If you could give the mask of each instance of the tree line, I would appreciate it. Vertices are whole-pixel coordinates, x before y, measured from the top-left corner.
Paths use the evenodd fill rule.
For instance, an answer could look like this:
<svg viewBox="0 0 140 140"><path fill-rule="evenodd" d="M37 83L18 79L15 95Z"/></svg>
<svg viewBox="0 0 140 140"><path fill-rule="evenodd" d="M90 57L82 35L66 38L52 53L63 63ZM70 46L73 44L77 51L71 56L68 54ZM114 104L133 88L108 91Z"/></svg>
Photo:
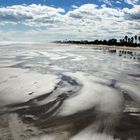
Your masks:
<svg viewBox="0 0 140 140"><path fill-rule="evenodd" d="M77 44L88 44L103 45L112 45L119 46L134 47L140 47L140 36L134 35L136 36L128 37L127 35L122 39L118 40L115 38L114 38L107 40L99 40L97 39L92 41L84 40L77 41L75 40L69 40L59 41L55 41L55 43L62 43Z"/></svg>

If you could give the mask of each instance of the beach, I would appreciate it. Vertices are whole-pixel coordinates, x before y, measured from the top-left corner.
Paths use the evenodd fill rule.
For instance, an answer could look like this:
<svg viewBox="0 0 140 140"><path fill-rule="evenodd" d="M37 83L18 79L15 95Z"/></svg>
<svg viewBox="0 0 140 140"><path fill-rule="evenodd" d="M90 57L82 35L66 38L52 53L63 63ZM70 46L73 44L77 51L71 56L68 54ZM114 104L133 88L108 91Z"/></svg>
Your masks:
<svg viewBox="0 0 140 140"><path fill-rule="evenodd" d="M61 44L49 43L47 44L22 44L0 45L0 120L0 139L5 140L85 140L139 140L140 136L139 132L140 128L140 74L139 70L140 64L140 49L138 48L117 47L111 46L100 46L68 44ZM122 52L123 51L132 51L132 53Z"/></svg>

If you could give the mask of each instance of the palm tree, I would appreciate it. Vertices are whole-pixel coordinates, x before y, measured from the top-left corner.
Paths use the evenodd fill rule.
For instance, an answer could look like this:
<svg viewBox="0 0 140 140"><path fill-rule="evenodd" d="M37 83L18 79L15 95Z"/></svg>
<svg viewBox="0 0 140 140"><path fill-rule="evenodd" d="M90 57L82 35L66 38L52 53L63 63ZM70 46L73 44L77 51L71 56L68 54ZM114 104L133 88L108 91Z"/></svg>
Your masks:
<svg viewBox="0 0 140 140"><path fill-rule="evenodd" d="M138 38L140 44L140 35Z"/></svg>
<svg viewBox="0 0 140 140"><path fill-rule="evenodd" d="M131 41L130 37L129 39L128 37L128 43L132 42Z"/></svg>
<svg viewBox="0 0 140 140"><path fill-rule="evenodd" d="M126 43L128 39L128 38L127 34L125 37L124 36Z"/></svg>
<svg viewBox="0 0 140 140"><path fill-rule="evenodd" d="M135 38L131 37L131 43L133 43L134 39Z"/></svg>
<svg viewBox="0 0 140 140"><path fill-rule="evenodd" d="M135 42L136 44L137 42L137 35L134 36Z"/></svg>

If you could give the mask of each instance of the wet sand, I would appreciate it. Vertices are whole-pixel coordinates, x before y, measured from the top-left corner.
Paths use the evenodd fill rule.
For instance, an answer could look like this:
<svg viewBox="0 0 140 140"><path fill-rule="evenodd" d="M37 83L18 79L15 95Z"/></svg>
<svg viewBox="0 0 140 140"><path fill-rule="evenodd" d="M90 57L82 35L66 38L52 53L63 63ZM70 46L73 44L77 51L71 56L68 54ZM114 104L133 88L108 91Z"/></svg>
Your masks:
<svg viewBox="0 0 140 140"><path fill-rule="evenodd" d="M138 60L133 60L126 58L120 57L116 54L111 54L107 51L100 50L89 48L74 47L70 48L62 46L46 48L32 48L32 45L30 51L26 48L22 48L22 52L19 48L10 49L9 47L7 55L2 55L0 62L0 96L1 100L0 107L0 139L5 140L45 140L43 139L52 140L140 140L140 98L139 89L140 85L139 68L140 65ZM10 59L10 62L4 65L2 62ZM18 58L13 56L16 54Z"/></svg>
<svg viewBox="0 0 140 140"><path fill-rule="evenodd" d="M139 117L140 113L139 104L137 104L127 95L123 95L127 97L125 97L124 105L125 110L123 110L120 114L116 114L99 112L98 110L98 106L85 111L83 111L67 116L62 116L58 117L52 114L58 109L59 109L62 104L65 97L65 96L61 99L59 104L51 111L47 113L46 113L53 105L56 101L46 104L42 106L31 106L32 102L28 102L24 104L20 104L8 105L6 115L3 111L4 114L0 116L1 121L0 128L1 126L0 133L0 138L4 140L18 140L27 139L31 136L33 140L35 135L36 136L38 137L36 139L40 139L39 137L43 137L43 135L54 135L59 140L68 140L72 137L76 135L81 131L86 128L90 126L93 130L93 133L97 132L95 133L102 135L102 133L105 133L109 135L113 135L113 138L116 139L125 140L129 139L138 140L140 139L140 132L139 134L140 126L140 119ZM129 108L138 108L138 111L129 110ZM30 107L28 109L24 109L25 104ZM40 100L42 96L39 97L35 100ZM22 109L17 109L19 106L24 108ZM12 107L12 111L8 111L9 107L11 109ZM126 105L128 108L128 110L126 110Z"/></svg>

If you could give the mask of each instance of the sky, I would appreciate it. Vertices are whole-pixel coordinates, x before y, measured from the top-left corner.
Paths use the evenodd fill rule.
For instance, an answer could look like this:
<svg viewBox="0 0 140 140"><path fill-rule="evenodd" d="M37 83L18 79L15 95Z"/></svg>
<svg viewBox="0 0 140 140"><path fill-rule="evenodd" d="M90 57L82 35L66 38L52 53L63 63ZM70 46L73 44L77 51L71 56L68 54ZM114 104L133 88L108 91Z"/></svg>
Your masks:
<svg viewBox="0 0 140 140"><path fill-rule="evenodd" d="M125 35L132 36L136 35L140 35L140 0L0 0L0 41L11 41L34 42L45 42L55 40L63 40L67 39L74 40L83 40L106 39L115 38L119 39L124 37Z"/></svg>

